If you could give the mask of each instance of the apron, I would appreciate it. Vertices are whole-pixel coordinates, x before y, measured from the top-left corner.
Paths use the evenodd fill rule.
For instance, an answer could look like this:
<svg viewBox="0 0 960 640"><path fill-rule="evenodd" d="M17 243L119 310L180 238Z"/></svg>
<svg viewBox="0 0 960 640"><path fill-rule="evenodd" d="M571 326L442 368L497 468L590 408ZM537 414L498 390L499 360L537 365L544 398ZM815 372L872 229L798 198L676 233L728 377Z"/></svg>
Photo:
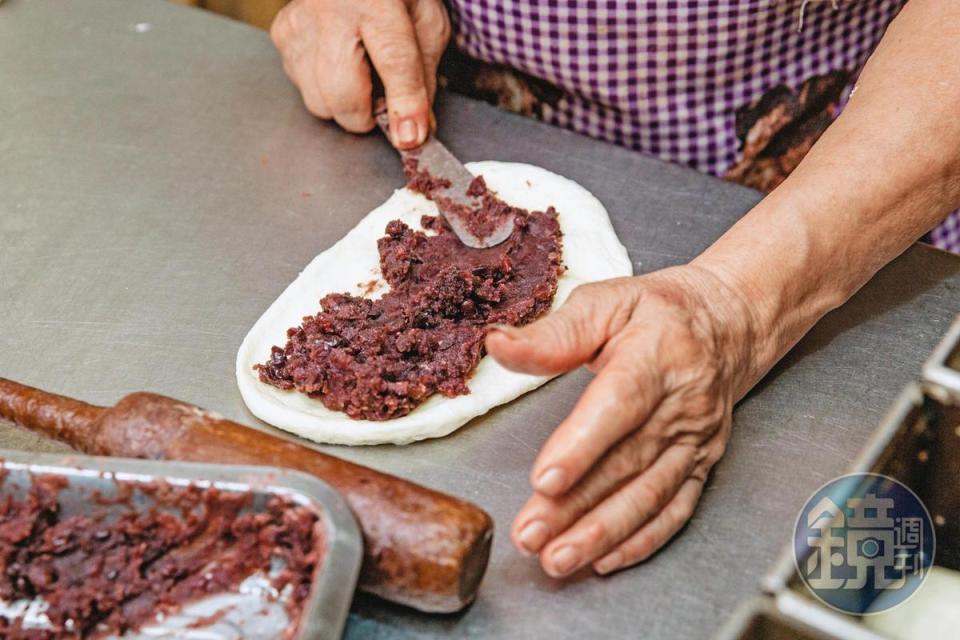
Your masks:
<svg viewBox="0 0 960 640"><path fill-rule="evenodd" d="M839 113L859 73L905 0L562 0L447 0L454 25L457 50L440 68L450 88L568 129L768 192L780 184ZM937 246L960 250L960 216L954 213L927 238Z"/></svg>

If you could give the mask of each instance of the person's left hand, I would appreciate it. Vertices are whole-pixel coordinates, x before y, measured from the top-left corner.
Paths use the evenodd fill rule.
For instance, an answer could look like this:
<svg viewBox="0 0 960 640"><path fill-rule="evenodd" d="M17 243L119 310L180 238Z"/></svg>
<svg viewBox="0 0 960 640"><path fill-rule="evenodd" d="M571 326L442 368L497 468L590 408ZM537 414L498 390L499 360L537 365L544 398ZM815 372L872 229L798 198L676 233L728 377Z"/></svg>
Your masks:
<svg viewBox="0 0 960 640"><path fill-rule="evenodd" d="M549 438L531 470L534 493L513 521L512 538L516 547L527 554L539 554L542 567L550 576L564 577L589 564L603 574L643 561L668 541L691 517L710 469L722 455L730 433L732 406L754 381L756 368L753 362L754 324L748 303L718 275L702 267L687 265L636 277L622 278L578 287L560 309L523 328L498 327L490 331L486 343L489 354L509 369L534 374L555 374L585 365L596 374L573 410Z"/></svg>

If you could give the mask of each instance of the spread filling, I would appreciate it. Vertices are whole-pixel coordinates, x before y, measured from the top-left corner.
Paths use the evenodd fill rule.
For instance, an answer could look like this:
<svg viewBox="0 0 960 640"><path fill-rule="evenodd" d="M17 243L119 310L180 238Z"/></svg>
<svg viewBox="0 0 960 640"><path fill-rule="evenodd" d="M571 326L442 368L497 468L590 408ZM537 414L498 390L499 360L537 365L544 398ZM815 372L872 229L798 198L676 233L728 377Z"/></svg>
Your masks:
<svg viewBox="0 0 960 640"><path fill-rule="evenodd" d="M466 248L441 217L424 216L421 221L424 231L416 231L397 219L389 223L378 245L381 273L391 288L377 300L341 293L328 294L320 300L320 311L287 331L287 344L273 347L268 361L255 366L261 381L284 390L296 390L319 400L329 409L343 412L354 419L387 420L408 414L436 392L450 398L469 393L468 378L484 354L484 340L489 324L524 325L550 309L563 268L561 263L562 237L555 209L532 212L504 204L479 177L470 186L469 195L479 198L481 205L469 214L469 228L480 235L504 216L514 216L514 231L505 242L487 249ZM405 166L409 187L433 200L448 184L409 163Z"/></svg>
<svg viewBox="0 0 960 640"><path fill-rule="evenodd" d="M282 498L272 498L263 512L247 511L254 494L219 491L214 488L176 487L163 483L136 484L137 490L151 497L156 507L146 510L132 508L92 508L88 514L63 517L57 496L69 481L61 475L36 476L27 495L22 500L9 496L0 502L0 601L43 599L51 629L26 628L19 619L0 618L0 638L37 640L48 638L101 636L133 630L192 601L214 594L235 590L245 578L260 570L266 575L277 560L284 568L272 578L272 586L280 591L290 585L290 599L286 602L290 619L296 621L310 590L314 569L323 551L315 511ZM132 492L104 502L128 504Z"/></svg>
<svg viewBox="0 0 960 640"><path fill-rule="evenodd" d="M472 197L478 206L468 206L443 195L451 186L451 182L447 179L434 176L427 171L418 169L418 162L416 158L407 158L404 162L404 171L408 179L407 187L425 195L436 203L439 209L448 215L453 215L462 221L468 232L479 238L487 238L518 209L509 206L488 189L483 176L476 176L467 188L466 195Z"/></svg>

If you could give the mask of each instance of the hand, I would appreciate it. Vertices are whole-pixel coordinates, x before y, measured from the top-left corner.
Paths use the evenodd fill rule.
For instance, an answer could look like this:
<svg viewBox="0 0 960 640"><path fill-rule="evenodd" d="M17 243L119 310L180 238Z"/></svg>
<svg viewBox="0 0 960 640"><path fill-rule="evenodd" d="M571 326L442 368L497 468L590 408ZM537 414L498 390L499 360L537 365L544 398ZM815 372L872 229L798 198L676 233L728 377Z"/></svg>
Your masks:
<svg viewBox="0 0 960 640"><path fill-rule="evenodd" d="M663 545L690 519L709 471L723 454L731 429L732 406L754 380L756 368L751 361L754 335L750 309L720 277L701 267L688 265L637 277L616 279L578 287L560 309L524 328L502 327L491 331L485 345L496 360L511 370L535 374L557 374L585 365L596 374L571 413L551 435L534 464L530 478L535 492L514 520L511 536L520 551L539 555L542 568L553 577L563 577L590 563L601 575L643 561Z"/></svg>
<svg viewBox="0 0 960 640"><path fill-rule="evenodd" d="M422 143L430 131L432 120L431 105L435 94L437 66L449 40L451 31L449 19L441 0L293 0L277 16L271 28L271 36L282 56L285 71L300 90L305 104L312 113L324 119L333 119L349 132L366 132L373 128L371 60L384 85L394 146L410 149Z"/></svg>

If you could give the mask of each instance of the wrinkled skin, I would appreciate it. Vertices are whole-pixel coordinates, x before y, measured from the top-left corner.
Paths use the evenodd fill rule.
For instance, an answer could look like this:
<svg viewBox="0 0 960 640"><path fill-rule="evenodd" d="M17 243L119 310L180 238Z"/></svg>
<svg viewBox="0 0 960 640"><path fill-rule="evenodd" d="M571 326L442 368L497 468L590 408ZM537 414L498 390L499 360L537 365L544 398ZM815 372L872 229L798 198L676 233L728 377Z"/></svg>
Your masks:
<svg viewBox="0 0 960 640"><path fill-rule="evenodd" d="M675 534L693 513L709 471L723 454L730 433L732 406L746 388L752 327L748 307L720 280L704 269L686 265L638 277L617 279L578 287L558 311L524 328L503 327L488 336L487 350L508 369L535 374L557 374L585 365L596 375L567 419L551 435L532 468L531 481L535 491L515 519L511 534L517 548L529 554L539 554L545 571L555 577L566 576L589 563L602 574L645 560Z"/></svg>
<svg viewBox="0 0 960 640"><path fill-rule="evenodd" d="M293 0L277 15L271 28L271 36L282 57L285 71L299 89L307 109L320 118L334 120L346 130L359 133L371 130L375 124L373 117L371 62L384 86L393 144L402 149L416 147L424 141L433 123L431 108L437 85L437 67L452 33L449 18L441 0Z"/></svg>
<svg viewBox="0 0 960 640"><path fill-rule="evenodd" d="M841 305L878 271L960 205L960 72L959 3L942 0L910 0L895 19L859 77L856 93L790 176L688 266L582 287L561 310L523 329L492 331L486 342L489 352L511 369L541 373L563 372L585 364L598 374L573 411L546 443L530 474L535 491L514 522L512 537L520 550L538 554L545 571L559 577L589 564L603 574L642 561L665 543L690 517L710 468L722 454L729 435L731 406L825 314ZM335 119L352 132L372 129L368 54L385 83L395 144L414 147L426 134L437 58L449 38L449 22L439 0L295 0L278 18L272 32L288 71L314 114Z"/></svg>

